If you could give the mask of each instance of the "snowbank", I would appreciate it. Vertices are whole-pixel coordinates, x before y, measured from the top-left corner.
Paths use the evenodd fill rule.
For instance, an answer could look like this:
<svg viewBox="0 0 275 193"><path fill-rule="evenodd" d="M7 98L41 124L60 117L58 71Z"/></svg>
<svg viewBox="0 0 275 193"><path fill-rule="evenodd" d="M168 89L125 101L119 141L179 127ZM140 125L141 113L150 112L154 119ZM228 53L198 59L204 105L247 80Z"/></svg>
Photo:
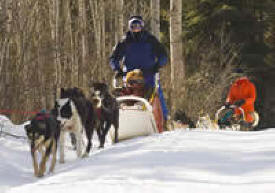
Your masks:
<svg viewBox="0 0 275 193"><path fill-rule="evenodd" d="M13 124L11 120L5 116L4 115L0 115L0 132L4 132L2 134L6 135L4 134L6 133L11 134L17 136L24 137L26 136L24 128L24 124L25 125L29 123L29 121L26 122L21 125L17 125Z"/></svg>
<svg viewBox="0 0 275 193"><path fill-rule="evenodd" d="M213 131L201 131L197 130L191 131L180 130L124 141L101 150L94 148L88 159L77 159L75 153L69 148L66 153L66 164L57 163L55 173L47 175L40 179L33 177L32 164L28 146L26 140L16 140L10 137L0 138L0 152L1 158L0 171L0 193L22 193L37 192L68 193L81 192L106 193L110 192L129 193L135 192L150 193L184 192L189 193L237 193L241 192L258 193L273 193L275 186L275 129L265 130L267 131L253 132Z"/></svg>

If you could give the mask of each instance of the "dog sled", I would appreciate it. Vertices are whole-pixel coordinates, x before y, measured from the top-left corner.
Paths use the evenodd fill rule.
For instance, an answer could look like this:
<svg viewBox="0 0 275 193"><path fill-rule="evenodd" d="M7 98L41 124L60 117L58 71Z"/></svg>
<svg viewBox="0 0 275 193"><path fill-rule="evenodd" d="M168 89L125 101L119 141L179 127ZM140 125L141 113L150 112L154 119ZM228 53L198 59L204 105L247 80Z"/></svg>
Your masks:
<svg viewBox="0 0 275 193"><path fill-rule="evenodd" d="M227 107L223 106L219 109L217 111L215 115L215 123L217 123L220 129L224 129L238 131L246 131L253 130L257 125L258 127L259 120L259 116L257 112L255 110L252 114L254 121L253 123L247 123L245 119L245 114L243 109L242 108L235 105L230 105L228 109ZM240 110L241 114L238 116L234 113L235 109L236 109Z"/></svg>
<svg viewBox="0 0 275 193"><path fill-rule="evenodd" d="M129 139L140 136L145 136L150 135L156 133L160 133L163 131L164 121L160 101L158 97L159 79L159 74L156 74L154 91L153 91L149 100L144 97L144 93L140 92L143 88L142 81L143 77L135 77L141 71L133 71L134 76L130 78L126 78L123 82L123 86L122 87L118 85L118 80L114 78L113 81L113 86L115 90L116 99L119 105L119 128L118 132L119 140ZM112 140L114 140L114 130L111 128L110 133ZM127 84L132 81L138 84ZM141 84L137 83L141 80ZM134 92L129 92L130 89Z"/></svg>
<svg viewBox="0 0 275 193"><path fill-rule="evenodd" d="M252 130L258 125L259 121L259 117L258 113L254 111L252 115L254 117L254 121L251 125L245 121L245 114L243 109L242 108L235 105L230 105L227 109L226 106L223 106L215 112L215 119L213 122L210 118L209 115L204 116L200 116L198 121L197 122L196 127L205 130L224 130L243 131L247 131ZM236 108L237 109L241 112L241 114L237 116L234 112Z"/></svg>

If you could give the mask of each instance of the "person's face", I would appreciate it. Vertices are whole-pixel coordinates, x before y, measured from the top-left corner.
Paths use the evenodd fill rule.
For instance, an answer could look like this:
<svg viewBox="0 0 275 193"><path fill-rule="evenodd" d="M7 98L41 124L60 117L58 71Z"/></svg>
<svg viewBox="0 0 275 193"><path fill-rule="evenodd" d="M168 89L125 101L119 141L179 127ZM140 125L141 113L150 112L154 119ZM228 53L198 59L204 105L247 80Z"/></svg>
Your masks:
<svg viewBox="0 0 275 193"><path fill-rule="evenodd" d="M140 32L142 30L142 26L140 21L134 21L131 25L130 27L132 32Z"/></svg>

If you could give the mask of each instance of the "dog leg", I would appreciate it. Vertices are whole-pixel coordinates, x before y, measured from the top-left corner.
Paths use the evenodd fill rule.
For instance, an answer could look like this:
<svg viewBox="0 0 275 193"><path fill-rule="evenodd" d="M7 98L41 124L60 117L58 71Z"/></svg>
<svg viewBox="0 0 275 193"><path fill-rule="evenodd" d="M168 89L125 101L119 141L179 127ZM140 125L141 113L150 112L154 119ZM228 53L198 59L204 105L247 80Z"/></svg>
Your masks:
<svg viewBox="0 0 275 193"><path fill-rule="evenodd" d="M101 132L102 128L101 129L101 125L98 125L96 128L97 135L99 140L101 139L101 134L102 136Z"/></svg>
<svg viewBox="0 0 275 193"><path fill-rule="evenodd" d="M63 130L61 130L60 135L60 158L59 162L62 163L66 162L64 160L64 147L65 143L64 145L65 141L65 131Z"/></svg>
<svg viewBox="0 0 275 193"><path fill-rule="evenodd" d="M82 133L78 130L79 131L75 133L77 139L76 143L77 147L76 151L77 149L77 157L81 157L82 155Z"/></svg>
<svg viewBox="0 0 275 193"><path fill-rule="evenodd" d="M57 147L57 143L56 139L53 140L52 151L52 158L51 165L49 171L52 172L53 172L53 171L55 167L56 161Z"/></svg>
<svg viewBox="0 0 275 193"><path fill-rule="evenodd" d="M74 150L76 150L76 138L74 133L70 133L71 141L72 147L73 145Z"/></svg>
<svg viewBox="0 0 275 193"><path fill-rule="evenodd" d="M46 168L46 162L47 162L52 151L53 140L51 139L50 139L46 141L45 144L46 151L42 151L42 159L40 163L38 175L38 177L42 177L44 175Z"/></svg>
<svg viewBox="0 0 275 193"><path fill-rule="evenodd" d="M99 142L101 141L101 134L102 136L101 132L101 128L102 127L99 126L95 127L97 134ZM100 148L99 146L98 148Z"/></svg>
<svg viewBox="0 0 275 193"><path fill-rule="evenodd" d="M102 138L104 137L103 134L104 126L104 122L101 122L97 130L97 132L99 140L100 143L99 148L103 148L102 143Z"/></svg>
<svg viewBox="0 0 275 193"><path fill-rule="evenodd" d="M92 127L86 126L86 131L85 129L86 133L86 136L88 143L86 147L86 150L82 157L88 157L90 150L92 146L92 144L91 140L93 136L94 128Z"/></svg>
<svg viewBox="0 0 275 193"><path fill-rule="evenodd" d="M117 143L119 142L118 137L118 127L115 127L115 138L114 142Z"/></svg>
<svg viewBox="0 0 275 193"><path fill-rule="evenodd" d="M32 150L31 154L32 156L33 161L34 175L37 176L38 176L38 168L37 157L36 152Z"/></svg>
<svg viewBox="0 0 275 193"><path fill-rule="evenodd" d="M116 115L115 120L113 126L114 124L115 132L115 143L118 143L119 142L118 137L120 136L118 136L119 122L119 112L118 109L115 113Z"/></svg>
<svg viewBox="0 0 275 193"><path fill-rule="evenodd" d="M105 125L105 127L102 133L101 139L100 142L100 148L104 148L105 141L106 135L107 134L109 130L111 125L110 122L107 122Z"/></svg>
<svg viewBox="0 0 275 193"><path fill-rule="evenodd" d="M100 121L97 129L97 132L99 139L100 144L99 148L103 148L104 146L104 144L102 145L103 138L106 137L104 135L104 131L105 121L101 120Z"/></svg>

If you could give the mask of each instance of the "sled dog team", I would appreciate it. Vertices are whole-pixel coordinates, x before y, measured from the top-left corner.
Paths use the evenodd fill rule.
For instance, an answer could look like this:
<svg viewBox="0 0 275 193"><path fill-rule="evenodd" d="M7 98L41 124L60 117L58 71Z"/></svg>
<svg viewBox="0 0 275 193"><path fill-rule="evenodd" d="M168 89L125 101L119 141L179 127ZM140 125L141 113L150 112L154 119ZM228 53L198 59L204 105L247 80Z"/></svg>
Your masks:
<svg viewBox="0 0 275 193"><path fill-rule="evenodd" d="M104 148L105 138L112 124L115 130L115 143L118 142L119 107L116 101L111 95L108 90L108 86L104 83L94 83L91 90L91 100L87 99L81 90L77 88L61 89L61 97L55 101L55 106L50 112L42 111L36 114L29 124L25 125L25 129L31 149L31 153L34 171L34 175L38 177L42 177L46 170L46 164L51 155L52 157L51 164L48 172L53 172L56 162L57 148L59 142L60 163L65 163L65 153L64 146L66 138L65 137L65 133L67 132L71 134L71 141L76 150L77 157L88 157L92 144L92 139L94 131L96 131L100 142L100 148ZM84 148L83 133L87 139L87 144L85 150ZM40 163L39 164L37 154L40 153L41 155Z"/></svg>
<svg viewBox="0 0 275 193"><path fill-rule="evenodd" d="M65 132L71 133L71 141L76 151L78 157L88 157L92 144L92 139L94 131L96 131L100 144L99 148L104 148L105 138L112 124L115 130L115 143L119 142L118 141L119 115L119 106L115 98L109 93L108 86L104 83L94 83L91 88L91 94L88 100L80 89L76 88L61 89L60 99L56 99L54 107L49 113L41 111L37 114L25 128L31 148L31 153L33 161L34 172L35 176L39 177L43 176L46 170L46 164L50 156L52 156L51 165L49 171L53 172L55 166L58 143L60 148L60 163L65 163L65 152L64 148L65 140ZM226 103L229 107L224 107L225 109L229 109L233 106L231 113L238 115L238 108L245 109L245 99L239 99L245 97L241 96L238 98L231 92L237 92L239 95L239 91L236 91L240 85L242 90L244 89L243 82L247 83L247 79L240 78L231 87ZM228 119L223 117L229 116L225 114L219 122L215 124L210 120L209 116L200 117L196 126L203 129L219 129L223 124L227 126ZM252 117L252 122L244 118L247 117L246 113L253 116L253 111L242 110L243 116L242 120L246 120L247 125L244 126L248 127L255 126L255 118ZM255 93L250 94L250 90L245 94L251 98L247 99L251 101L251 105L247 104L250 109L255 100ZM85 151L83 145L83 133L85 133L87 140ZM38 151L42 156L40 163L38 165L37 156ZM232 129L236 131L240 129ZM229 100L231 100L236 100L233 102Z"/></svg>

